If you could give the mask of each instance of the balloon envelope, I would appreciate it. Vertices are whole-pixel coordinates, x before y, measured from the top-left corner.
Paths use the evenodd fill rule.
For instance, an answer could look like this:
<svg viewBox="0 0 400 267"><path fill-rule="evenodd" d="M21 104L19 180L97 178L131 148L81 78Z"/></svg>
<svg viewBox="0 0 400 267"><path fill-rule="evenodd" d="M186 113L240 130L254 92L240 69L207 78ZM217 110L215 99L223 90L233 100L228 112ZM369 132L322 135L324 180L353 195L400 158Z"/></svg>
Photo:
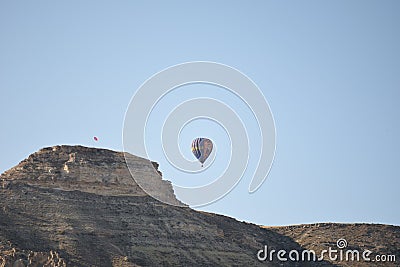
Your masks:
<svg viewBox="0 0 400 267"><path fill-rule="evenodd" d="M211 140L206 138L197 138L192 141L192 143L191 150L195 157L203 164L207 159L211 153L213 148L213 144Z"/></svg>

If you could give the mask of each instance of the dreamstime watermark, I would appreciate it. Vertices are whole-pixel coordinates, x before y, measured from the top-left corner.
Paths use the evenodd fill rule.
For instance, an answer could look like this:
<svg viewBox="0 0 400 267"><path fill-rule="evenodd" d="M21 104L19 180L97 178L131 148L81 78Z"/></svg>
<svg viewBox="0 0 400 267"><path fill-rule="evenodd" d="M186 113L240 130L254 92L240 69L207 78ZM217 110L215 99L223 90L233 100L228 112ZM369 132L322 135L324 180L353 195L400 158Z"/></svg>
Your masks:
<svg viewBox="0 0 400 267"><path fill-rule="evenodd" d="M347 241L342 238L337 240L336 244L336 248L329 247L323 250L319 253L317 253L313 250L292 250L288 251L283 249L279 250L273 249L269 250L267 245L262 249L257 252L257 257L259 261L265 261L272 262L277 260L283 262L291 261L294 262L321 261L326 260L330 261L351 262L357 262L361 261L370 262L396 262L396 256L392 254L384 255L386 254L379 254L373 255L373 252L367 249L360 251L356 249L351 249L347 248Z"/></svg>
<svg viewBox="0 0 400 267"><path fill-rule="evenodd" d="M213 62L188 62L167 68L151 77L141 85L132 98L125 115L123 130L123 145L124 151L147 159L149 143L146 139L146 130L151 113L166 95L178 89L190 94L190 87L185 85L198 84L204 84L211 85L226 91L239 99L251 112L254 119L258 125L258 129L247 129L243 121L249 117L241 118L236 110L224 102L224 99L217 99L206 96L190 98L177 104L172 110L163 110L163 114L169 114L163 121L162 129L159 129L159 136L164 155L170 165L180 171L187 173L197 173L203 170L196 160L189 160L181 153L178 140L182 127L196 119L205 119L210 120L220 125L228 135L230 143L230 157L227 168L209 184L193 187L188 187L172 184L175 193L182 202L193 207L206 205L219 199L231 191L240 180L246 171L253 172L252 179L249 185L249 193L255 192L262 184L266 178L272 165L275 153L275 125L271 110L262 92L251 79L239 71L229 66ZM178 205L168 195L160 194L158 187L150 184L146 176L134 174L137 166L125 157L127 165L136 183L149 195L167 204ZM250 143L255 141L249 139L247 130L257 130L261 146L258 152L250 151ZM254 169L248 168L248 161L250 156L258 162ZM154 137L152 146L158 137ZM151 132L158 134L158 130ZM210 158L216 156L211 153ZM210 165L214 162L210 160Z"/></svg>

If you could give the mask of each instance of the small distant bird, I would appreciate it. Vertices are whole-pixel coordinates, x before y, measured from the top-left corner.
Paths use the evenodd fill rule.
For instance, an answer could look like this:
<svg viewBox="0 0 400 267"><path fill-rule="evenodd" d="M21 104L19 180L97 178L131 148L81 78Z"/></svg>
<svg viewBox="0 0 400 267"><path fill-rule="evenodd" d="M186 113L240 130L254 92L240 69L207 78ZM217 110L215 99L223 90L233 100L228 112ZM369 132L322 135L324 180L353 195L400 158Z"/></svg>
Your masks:
<svg viewBox="0 0 400 267"><path fill-rule="evenodd" d="M98 142L96 141L98 141L98 137L95 136L93 137L94 141Z"/></svg>

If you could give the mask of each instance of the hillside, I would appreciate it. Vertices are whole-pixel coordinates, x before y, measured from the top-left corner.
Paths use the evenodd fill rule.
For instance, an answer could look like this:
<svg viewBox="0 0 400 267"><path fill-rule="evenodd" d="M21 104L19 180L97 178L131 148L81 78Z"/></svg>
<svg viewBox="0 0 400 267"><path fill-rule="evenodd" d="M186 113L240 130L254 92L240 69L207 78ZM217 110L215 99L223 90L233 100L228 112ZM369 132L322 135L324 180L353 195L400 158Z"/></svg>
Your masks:
<svg viewBox="0 0 400 267"><path fill-rule="evenodd" d="M400 260L400 226L357 224L323 224L277 227L262 227L217 214L195 211L188 207L170 206L149 197L135 183L126 167L123 153L79 146L55 146L38 151L0 176L0 266L337 266L354 266L354 263L331 261L327 258L322 261L279 261L275 256L272 261L257 260L257 252L267 245L269 250L295 250L301 252L307 249L319 251L330 246L336 249L336 239L345 238L350 248L369 249L375 253L395 255ZM170 183L162 179L156 163L132 155L128 158L136 164L134 175L148 176L154 187L159 188L160 196L180 203L175 197ZM370 263L359 261L356 266L376 266L376 262ZM388 262L381 266L397 266Z"/></svg>

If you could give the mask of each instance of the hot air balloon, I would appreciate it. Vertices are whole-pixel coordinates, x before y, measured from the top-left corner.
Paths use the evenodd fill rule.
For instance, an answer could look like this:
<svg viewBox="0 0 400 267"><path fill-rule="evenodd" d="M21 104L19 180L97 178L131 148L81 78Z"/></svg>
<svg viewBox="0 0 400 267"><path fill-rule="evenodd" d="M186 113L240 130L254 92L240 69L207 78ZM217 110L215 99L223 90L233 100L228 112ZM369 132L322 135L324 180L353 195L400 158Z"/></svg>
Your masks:
<svg viewBox="0 0 400 267"><path fill-rule="evenodd" d="M211 153L213 148L213 144L211 140L206 138L197 138L192 141L192 143L191 150L194 155L199 161L202 165L203 168L203 164L207 159Z"/></svg>

